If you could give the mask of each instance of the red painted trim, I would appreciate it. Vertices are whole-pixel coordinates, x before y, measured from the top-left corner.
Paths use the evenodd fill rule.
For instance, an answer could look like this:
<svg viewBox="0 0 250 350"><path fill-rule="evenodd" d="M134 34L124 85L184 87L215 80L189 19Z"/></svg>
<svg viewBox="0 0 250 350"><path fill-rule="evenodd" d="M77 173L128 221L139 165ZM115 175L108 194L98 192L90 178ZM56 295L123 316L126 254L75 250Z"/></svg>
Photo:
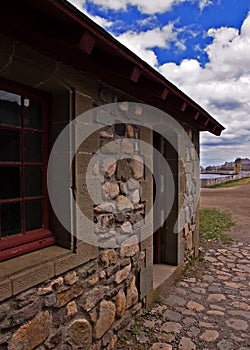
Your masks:
<svg viewBox="0 0 250 350"><path fill-rule="evenodd" d="M25 132L34 132L42 134L43 132L43 130L36 129L32 128L23 127L23 129L21 126L17 126L5 124L0 123L1 130L2 129L7 129L11 131L16 131L20 132L20 130L23 130Z"/></svg>
<svg viewBox="0 0 250 350"><path fill-rule="evenodd" d="M53 237L49 237L34 242L28 243L24 245L11 248L0 252L0 261L2 261L19 256L25 254L29 253L33 251L41 249L55 244L55 238Z"/></svg>
<svg viewBox="0 0 250 350"><path fill-rule="evenodd" d="M40 130L29 128L24 128L23 115L23 103L20 111L21 115L21 126L18 128L0 125L0 129L16 129L20 134L20 162L1 162L0 166L16 166L21 168L20 184L21 198L15 198L0 200L0 204L4 204L17 202L21 202L21 221L22 233L7 237L0 238L0 248L2 259L9 258L47 246L55 243L55 239L49 229L49 206L47 188L47 173L48 151L48 124L49 108L51 101L49 94L32 88L27 87L22 84L14 83L0 77L0 89L18 94L22 96L22 101L24 96L41 103L42 111L42 130ZM24 162L24 132L34 132L42 134L42 163L36 163ZM41 229L27 232L25 229L25 202L38 199L43 201L42 209L43 225ZM42 196L25 197L24 169L28 166L40 167L42 170Z"/></svg>
<svg viewBox="0 0 250 350"><path fill-rule="evenodd" d="M20 162L0 162L0 166L4 166L2 167L7 166L5 167L16 166L17 167L22 165L22 163Z"/></svg>
<svg viewBox="0 0 250 350"><path fill-rule="evenodd" d="M11 198L9 199L2 199L0 200L0 204L4 204L13 203L22 202L23 200L23 198Z"/></svg>
<svg viewBox="0 0 250 350"><path fill-rule="evenodd" d="M52 236L52 235L51 231L43 229L38 229L40 230L29 231L31 232L26 232L24 235L22 234L7 237L0 239L0 252L1 250L5 250L8 248L12 246L17 246L45 238Z"/></svg>
<svg viewBox="0 0 250 350"><path fill-rule="evenodd" d="M34 200L40 200L44 199L45 196L41 195L43 196L24 197L22 198L13 198L0 200L0 204L6 204L11 203L24 202Z"/></svg>
<svg viewBox="0 0 250 350"><path fill-rule="evenodd" d="M0 162L0 166L9 166L7 167L12 166L21 166L23 165L29 167L41 167L43 163L39 163L23 162Z"/></svg>

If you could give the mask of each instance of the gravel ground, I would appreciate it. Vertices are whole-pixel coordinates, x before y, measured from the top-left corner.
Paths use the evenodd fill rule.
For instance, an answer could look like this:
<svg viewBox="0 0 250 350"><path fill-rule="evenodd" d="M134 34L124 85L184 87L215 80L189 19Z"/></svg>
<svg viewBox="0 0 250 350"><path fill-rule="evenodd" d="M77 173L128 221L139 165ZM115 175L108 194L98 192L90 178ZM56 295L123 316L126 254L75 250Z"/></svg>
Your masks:
<svg viewBox="0 0 250 350"><path fill-rule="evenodd" d="M179 349L188 350L250 350L250 241L249 237L250 211L250 185L223 189L202 189L201 198L201 206L217 208L232 214L235 225L228 234L234 239L233 243L228 245L217 242L203 242L206 248L203 258L199 259L189 271L166 292L166 296L150 310L145 311L143 315L136 321L131 330L123 334L120 338L118 349L128 349L175 350Z"/></svg>

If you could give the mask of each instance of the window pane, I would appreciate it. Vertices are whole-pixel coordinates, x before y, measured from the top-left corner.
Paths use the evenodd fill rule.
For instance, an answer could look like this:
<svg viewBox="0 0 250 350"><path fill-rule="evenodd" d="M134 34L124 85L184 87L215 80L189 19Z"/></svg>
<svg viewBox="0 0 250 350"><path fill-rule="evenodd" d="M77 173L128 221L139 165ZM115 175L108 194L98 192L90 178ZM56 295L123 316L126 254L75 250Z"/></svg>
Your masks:
<svg viewBox="0 0 250 350"><path fill-rule="evenodd" d="M1 90L0 91L0 123L9 125L20 126L20 117L21 113L20 112L21 100L21 96Z"/></svg>
<svg viewBox="0 0 250 350"><path fill-rule="evenodd" d="M29 99L25 98L24 101L24 127L26 127L40 130L42 128L41 121L41 107L40 103L33 101L32 101Z"/></svg>
<svg viewBox="0 0 250 350"><path fill-rule="evenodd" d="M0 199L19 198L20 196L20 168L18 167L1 167L0 170Z"/></svg>
<svg viewBox="0 0 250 350"><path fill-rule="evenodd" d="M20 204L21 203L10 203L8 204L4 204L0 205L0 221L1 233L1 237L4 237L16 234L21 233Z"/></svg>
<svg viewBox="0 0 250 350"><path fill-rule="evenodd" d="M27 162L41 162L41 135L37 133L25 133L24 152L24 160Z"/></svg>
<svg viewBox="0 0 250 350"><path fill-rule="evenodd" d="M25 208L26 226L26 230L29 231L43 227L42 226L42 200L30 200L32 201L27 201L25 204Z"/></svg>
<svg viewBox="0 0 250 350"><path fill-rule="evenodd" d="M25 196L28 197L34 196L38 196L42 194L42 169L39 167L26 167L25 170Z"/></svg>
<svg viewBox="0 0 250 350"><path fill-rule="evenodd" d="M5 161L12 162L16 162L20 161L20 136L18 132L14 131L4 130L0 130L0 161L7 162Z"/></svg>

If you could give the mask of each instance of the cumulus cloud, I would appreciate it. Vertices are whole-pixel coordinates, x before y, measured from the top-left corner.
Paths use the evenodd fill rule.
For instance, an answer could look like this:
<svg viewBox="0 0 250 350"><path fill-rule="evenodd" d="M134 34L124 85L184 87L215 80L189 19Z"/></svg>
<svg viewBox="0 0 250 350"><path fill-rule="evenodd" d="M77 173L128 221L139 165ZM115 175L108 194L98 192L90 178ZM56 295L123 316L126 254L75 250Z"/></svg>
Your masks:
<svg viewBox="0 0 250 350"><path fill-rule="evenodd" d="M212 37L212 42L205 49L208 55L209 61L203 68L198 61L194 59L185 59L178 65L174 63L167 63L159 67L160 72L200 104L227 128L222 137L217 138L205 133L202 138L202 142L205 145L204 152L209 157L215 153L215 150L209 148L209 143L216 144L216 150L220 148L220 154L222 159L228 158L228 152L232 152L232 158L239 156L250 156L250 134L249 130L250 124L250 68L249 64L250 50L250 11L242 25L240 31L234 28L223 27L216 29L213 28L209 29L207 35Z"/></svg>
<svg viewBox="0 0 250 350"><path fill-rule="evenodd" d="M92 15L88 13L85 14L96 23L104 28L108 28L112 26L115 23L111 21L109 21L106 19L100 16L95 15L95 16Z"/></svg>
<svg viewBox="0 0 250 350"><path fill-rule="evenodd" d="M206 7L213 5L213 1L211 0L200 0L199 3L199 7L201 10L201 11Z"/></svg>
<svg viewBox="0 0 250 350"><path fill-rule="evenodd" d="M108 15L104 17L90 15L87 11L87 4L94 4L103 10L125 11L130 5L135 6L143 13L147 15L143 20L146 26L150 24L150 29L139 32L128 31L118 36L118 40L159 71L201 105L226 127L220 139L208 133L202 133L201 141L202 147L202 158L207 160L207 165L217 155L218 161L231 160L239 156L243 157L250 156L250 103L249 99L250 93L250 67L249 63L250 51L250 12L246 17L240 29L225 27L208 29L207 36L213 40L205 49L208 57L208 63L203 67L197 59L184 59L180 64L168 63L159 66L158 58L154 49L174 47L180 50L185 50L185 43L181 38L181 31L187 28L175 28L175 23L171 23L163 28L156 27L155 14L163 13L184 2L188 2L198 5L201 11L207 7L213 5L214 1L210 0L126 0L70 0L75 6L105 28L112 28L114 24ZM197 45L196 50L201 52L205 50ZM144 23L140 23L141 29Z"/></svg>
<svg viewBox="0 0 250 350"><path fill-rule="evenodd" d="M119 41L130 49L135 53L141 58L151 65L155 67L158 65L158 60L156 55L153 50L153 48L168 48L171 43L175 45L179 49L184 49L186 48L184 43L178 39L178 30L175 29L173 22L161 28L156 28L142 32L137 33L130 31L124 33L117 37Z"/></svg>
<svg viewBox="0 0 250 350"><path fill-rule="evenodd" d="M163 13L170 10L175 6L177 6L185 2L196 3L202 11L206 7L213 4L213 0L156 0L158 1L150 0L90 0L87 2L97 5L104 10L109 9L116 11L126 11L128 6L136 6L140 12L146 14L150 14ZM87 0L68 0L75 4L79 8L84 7Z"/></svg>
<svg viewBox="0 0 250 350"><path fill-rule="evenodd" d="M92 15L87 11L86 6L86 0L67 0L79 10L85 14L96 23L105 28L109 28L114 23L111 21L109 21L103 17L96 15Z"/></svg>
<svg viewBox="0 0 250 350"><path fill-rule="evenodd" d="M77 9L83 12L84 10L86 1L84 0L68 0L68 2L72 3Z"/></svg>

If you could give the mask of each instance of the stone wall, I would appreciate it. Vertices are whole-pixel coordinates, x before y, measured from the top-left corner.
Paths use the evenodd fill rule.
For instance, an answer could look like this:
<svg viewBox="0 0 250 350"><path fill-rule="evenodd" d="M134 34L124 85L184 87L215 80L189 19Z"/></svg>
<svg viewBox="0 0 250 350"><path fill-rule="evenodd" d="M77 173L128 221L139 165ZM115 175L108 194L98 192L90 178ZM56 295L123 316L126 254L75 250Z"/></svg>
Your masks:
<svg viewBox="0 0 250 350"><path fill-rule="evenodd" d="M150 143L151 131L144 130L130 124L115 127L110 125L91 135L79 149L76 156L75 187L76 198L79 205L96 224L96 233L100 241L113 240L117 229L124 242L120 242L120 248L106 249L104 244L99 250L79 242L75 242L73 237L63 228L53 215L51 223L59 245L67 249L58 249L56 256L45 256L50 253L50 248L28 254L24 264L25 256L12 259L8 267L8 261L3 264L3 273L0 277L1 302L0 307L0 349L116 349L117 334L125 329L141 311L143 299L148 290L152 289L152 276L145 280L141 273L148 273L148 265L152 274L152 239L140 244L138 240L140 227L145 217L145 212L152 204L152 182L151 175L145 172L141 156L136 144L136 139L142 139ZM8 38L1 38L3 45L1 60L2 67L1 76L26 85L48 91L52 94L51 134L53 142L70 120L95 106L120 99L133 101L133 99L78 72L71 68L55 62ZM83 178L89 160L96 151L105 144L104 156L96 171L103 172L104 178L102 185L103 202L94 207L86 192L86 188ZM128 158L117 162L111 161L114 150L109 148L109 142L113 139L131 138L131 142L121 140L120 152ZM106 212L109 200L115 200L118 212ZM45 273L37 278L29 278L40 270ZM77 222L77 229L85 231L89 229ZM23 281L20 289L16 284L15 276ZM84 250L87 258L91 250L91 261L85 261ZM51 267L48 274L45 270L47 266ZM68 203L70 212L70 200L64 198ZM9 286L7 294L5 284ZM126 104L121 106L121 110L125 108ZM32 56L32 66L29 64Z"/></svg>
<svg viewBox="0 0 250 350"><path fill-rule="evenodd" d="M137 147L137 139L153 144L152 131L131 123L114 126L104 122L103 128L90 136L77 152L75 166L75 191L77 203L93 222L101 247L92 247L79 242L64 229L52 214L51 226L58 243L55 256L50 255L50 248L13 259L9 262L1 263L4 268L0 280L1 301L0 308L0 349L23 349L28 350L65 349L116 349L117 334L125 329L141 311L145 298L153 288L153 236L139 243L140 228L153 203L153 186L152 175L142 164L143 157L149 156ZM133 98L71 68L41 55L27 47L8 38L1 38L0 65L2 77L50 92L52 97L51 126L51 139L52 143L70 120L96 106L107 103L126 100L136 102ZM104 145L104 153L95 169L96 175L102 175L102 203L95 204L87 194L84 177L88 163L95 152ZM179 236L178 245L179 263L194 253L197 246L197 218L196 213ZM119 149L114 150L108 142L121 139ZM178 187L180 196L180 204L185 191L182 187L180 174ZM89 231L77 221L77 234ZM116 162L113 158L114 152L126 157ZM119 104L120 111L126 113L127 103ZM117 242L115 232L119 232L120 247L115 248ZM147 225L152 226L153 217L147 216ZM139 118L141 112L139 107L134 112ZM67 202L71 211L69 198L63 198ZM198 130L193 134L198 140ZM176 177L182 172L177 169ZM104 248L107 241L109 248ZM48 265L50 271L45 271ZM188 206L190 211L191 201Z"/></svg>
<svg viewBox="0 0 250 350"><path fill-rule="evenodd" d="M207 188L207 187L219 184L228 182L229 181L236 180L248 177L250 177L250 172L241 172L238 174L229 175L225 176L222 176L215 178L201 179L201 187L203 188Z"/></svg>
<svg viewBox="0 0 250 350"><path fill-rule="evenodd" d="M126 327L141 311L141 304L138 300L138 290L136 286L136 276L144 261L144 254L138 250L140 246L136 245L125 250L117 251L111 249L101 251L99 258L66 273L58 277L9 299L0 305L0 329L1 333L0 344L0 349L33 349L40 345L39 349L115 349L116 335Z"/></svg>
<svg viewBox="0 0 250 350"><path fill-rule="evenodd" d="M194 147L190 147L186 146L185 155L185 162L184 167L180 173L180 182L179 203L179 207L181 207L183 201L185 201L185 211L184 213L185 225L183 229L180 233L180 241L182 241L184 255L183 258L184 264L188 263L192 258L197 257L199 250L199 203L195 203L194 199L197 195L199 196L200 187L199 184L199 172L195 172L195 166L196 156L199 155L199 131L195 128L184 126L187 132ZM179 251L182 251L181 247ZM179 243L180 247L182 245Z"/></svg>

